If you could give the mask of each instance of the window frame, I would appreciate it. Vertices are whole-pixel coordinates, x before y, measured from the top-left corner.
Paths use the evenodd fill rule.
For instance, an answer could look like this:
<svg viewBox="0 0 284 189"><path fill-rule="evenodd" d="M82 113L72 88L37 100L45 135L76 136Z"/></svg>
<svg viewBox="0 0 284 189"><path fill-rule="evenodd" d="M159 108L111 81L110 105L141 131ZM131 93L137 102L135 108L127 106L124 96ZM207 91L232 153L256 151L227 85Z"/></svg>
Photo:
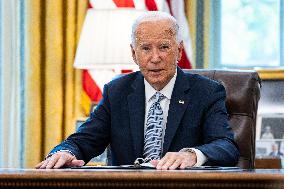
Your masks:
<svg viewBox="0 0 284 189"><path fill-rule="evenodd" d="M211 45L210 46L210 62L209 67L212 68L218 68L216 69L225 68L237 69L240 68L254 68L254 66L237 66L227 65L225 66L221 64L222 50L221 44L222 32L221 27L222 23L221 18L222 17L221 12L222 5L221 0L212 0L211 9L211 25L210 29L211 33L210 40ZM280 15L279 24L280 24L279 29L280 27L279 35L280 47L279 51L280 55L279 59L280 61L280 65L278 66L257 66L260 70L265 69L279 69L277 68L283 69L283 72L284 75L284 71L283 66L284 68L284 0L279 0L280 2L279 17Z"/></svg>

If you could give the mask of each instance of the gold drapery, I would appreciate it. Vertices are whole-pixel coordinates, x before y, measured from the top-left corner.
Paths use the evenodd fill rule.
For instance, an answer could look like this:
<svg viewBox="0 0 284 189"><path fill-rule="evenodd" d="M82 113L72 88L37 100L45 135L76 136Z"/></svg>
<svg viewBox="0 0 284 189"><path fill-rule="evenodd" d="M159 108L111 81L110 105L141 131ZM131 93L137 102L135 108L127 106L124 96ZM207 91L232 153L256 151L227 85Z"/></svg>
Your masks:
<svg viewBox="0 0 284 189"><path fill-rule="evenodd" d="M26 10L27 38L27 50L26 60L27 64L26 83L27 84L25 105L26 109L25 130L25 167L33 167L44 158L50 150L64 139L70 134L75 131L75 122L78 117L82 116L82 111L80 107L81 95L81 71L73 68L74 57L79 36L84 19L88 4L88 0L45 0L41 1L35 0L27 0L25 3Z"/></svg>
<svg viewBox="0 0 284 189"><path fill-rule="evenodd" d="M202 67L204 68L208 68L210 63L210 37L212 34L210 30L211 25L211 19L215 19L211 17L211 5L212 1L209 0L184 0L185 4L185 10L189 25L191 39L192 45L192 54L193 56L191 61L193 69L194 68L196 68L196 56L202 56L203 61L202 63ZM203 37L200 41L197 36L197 32L202 32L203 34L202 35ZM197 25L200 25L198 24L202 24L203 31L197 31ZM199 43L203 43L202 44L203 49L197 49L196 45ZM202 15L198 15L198 9L199 9L202 8ZM201 22L197 23L197 19L198 16L203 18L199 19ZM202 51L202 53L197 53L197 51ZM200 7L200 4L202 4L202 7ZM198 6L198 1L199 1L199 5Z"/></svg>

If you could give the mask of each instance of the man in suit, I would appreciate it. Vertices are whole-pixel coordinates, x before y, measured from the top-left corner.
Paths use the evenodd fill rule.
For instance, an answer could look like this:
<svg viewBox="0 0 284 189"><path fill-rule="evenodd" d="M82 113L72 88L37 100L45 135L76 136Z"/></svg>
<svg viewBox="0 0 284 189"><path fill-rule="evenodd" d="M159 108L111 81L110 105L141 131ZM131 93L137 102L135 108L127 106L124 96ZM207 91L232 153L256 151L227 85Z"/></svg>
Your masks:
<svg viewBox="0 0 284 189"><path fill-rule="evenodd" d="M270 151L269 156L280 157L284 156L283 155L283 154L279 149L279 145L277 143L273 143L271 146L271 153Z"/></svg>
<svg viewBox="0 0 284 189"><path fill-rule="evenodd" d="M133 164L136 158L150 158L152 165L159 169L170 169L183 168L190 166L210 165L233 166L238 162L239 152L234 140L233 134L228 124L228 119L225 104L226 93L224 87L220 84L207 78L194 74L185 73L176 65L182 54L183 44L179 36L179 27L175 19L167 13L157 12L148 12L137 19L133 25L131 50L134 62L139 66L140 71L120 77L105 85L103 93L103 99L91 114L89 119L73 134L52 150L45 160L38 164L35 168L58 168L64 166L82 166L92 158L102 153L109 144L111 148L111 165Z"/></svg>

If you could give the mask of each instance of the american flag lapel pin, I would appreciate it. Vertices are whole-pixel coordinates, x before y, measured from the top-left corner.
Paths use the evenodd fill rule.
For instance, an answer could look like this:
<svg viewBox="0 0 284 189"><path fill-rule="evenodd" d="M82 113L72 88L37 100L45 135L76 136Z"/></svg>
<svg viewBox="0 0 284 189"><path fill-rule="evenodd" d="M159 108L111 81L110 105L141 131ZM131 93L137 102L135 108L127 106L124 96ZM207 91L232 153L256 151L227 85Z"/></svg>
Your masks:
<svg viewBox="0 0 284 189"><path fill-rule="evenodd" d="M181 104L184 104L184 101L183 100L179 100L180 105Z"/></svg>

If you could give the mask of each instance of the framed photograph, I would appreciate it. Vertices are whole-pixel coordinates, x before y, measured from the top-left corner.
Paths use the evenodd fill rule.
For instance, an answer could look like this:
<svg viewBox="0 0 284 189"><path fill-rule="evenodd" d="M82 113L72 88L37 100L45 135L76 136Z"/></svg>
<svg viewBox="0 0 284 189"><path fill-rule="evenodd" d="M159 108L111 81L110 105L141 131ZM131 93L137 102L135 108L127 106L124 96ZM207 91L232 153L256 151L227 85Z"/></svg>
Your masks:
<svg viewBox="0 0 284 189"><path fill-rule="evenodd" d="M282 113L267 113L265 114L259 114L257 118L256 137L256 155L257 157L262 156L282 157L284 153L284 114Z"/></svg>
<svg viewBox="0 0 284 189"><path fill-rule="evenodd" d="M258 115L257 119L256 134L256 139L259 140L268 140L273 139L280 140L284 139L284 114L282 113L275 113L273 114L262 114Z"/></svg>
<svg viewBox="0 0 284 189"><path fill-rule="evenodd" d="M281 158L284 154L284 140L271 140L267 139L269 140L257 140L256 143L256 157L265 157L267 156Z"/></svg>

